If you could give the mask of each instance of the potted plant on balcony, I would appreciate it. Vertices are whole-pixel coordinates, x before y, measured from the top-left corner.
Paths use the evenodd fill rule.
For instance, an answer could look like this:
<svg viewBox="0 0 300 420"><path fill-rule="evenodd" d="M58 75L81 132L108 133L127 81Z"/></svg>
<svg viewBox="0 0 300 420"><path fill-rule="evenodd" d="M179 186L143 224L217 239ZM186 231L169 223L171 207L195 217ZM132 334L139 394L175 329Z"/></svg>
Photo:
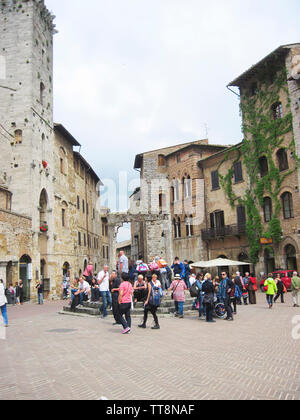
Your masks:
<svg viewBox="0 0 300 420"><path fill-rule="evenodd" d="M46 222L45 222L41 224L40 227L40 232L44 233L48 232L48 226Z"/></svg>

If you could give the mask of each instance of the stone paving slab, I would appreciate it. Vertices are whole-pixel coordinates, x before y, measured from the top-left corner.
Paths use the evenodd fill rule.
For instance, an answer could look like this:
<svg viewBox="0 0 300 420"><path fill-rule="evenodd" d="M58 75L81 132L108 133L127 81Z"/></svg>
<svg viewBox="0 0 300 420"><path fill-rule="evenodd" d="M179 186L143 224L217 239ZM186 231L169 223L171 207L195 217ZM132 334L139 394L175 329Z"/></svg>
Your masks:
<svg viewBox="0 0 300 420"><path fill-rule="evenodd" d="M27 305L21 308L9 308L10 326L7 331L7 340L0 340L0 399L18 400L33 399L39 400L76 399L95 400L104 396L110 400L124 399L129 400L174 400L239 399L300 400L300 340L292 339L293 317L300 314L299 308L292 308L292 301L290 293L284 305L277 303L272 311L268 310L264 295L258 294L258 306L238 307L238 315L233 323L220 320L215 324L208 324L191 316L185 319L161 318L161 331L150 330L152 321L149 315L149 328L145 330L137 329L140 319L133 319L133 329L130 335L123 336L119 327L112 327L112 319L102 320L97 318L69 317L57 314L65 306L63 302L48 303L42 307Z"/></svg>

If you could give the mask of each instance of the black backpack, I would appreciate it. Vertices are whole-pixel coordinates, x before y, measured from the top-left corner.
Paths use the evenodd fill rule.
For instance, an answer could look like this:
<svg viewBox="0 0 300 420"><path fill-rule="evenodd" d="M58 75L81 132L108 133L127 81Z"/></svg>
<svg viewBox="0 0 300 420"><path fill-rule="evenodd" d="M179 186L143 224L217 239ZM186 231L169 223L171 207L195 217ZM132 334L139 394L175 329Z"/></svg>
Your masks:
<svg viewBox="0 0 300 420"><path fill-rule="evenodd" d="M201 290L197 283L199 282L195 282L191 287L190 290L190 294L192 298L198 298L200 294Z"/></svg>

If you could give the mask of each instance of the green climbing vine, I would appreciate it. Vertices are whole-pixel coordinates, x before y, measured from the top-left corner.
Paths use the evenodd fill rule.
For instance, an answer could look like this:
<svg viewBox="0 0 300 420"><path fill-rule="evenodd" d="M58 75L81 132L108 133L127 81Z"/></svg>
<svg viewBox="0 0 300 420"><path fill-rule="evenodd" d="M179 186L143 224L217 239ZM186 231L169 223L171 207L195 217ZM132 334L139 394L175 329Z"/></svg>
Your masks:
<svg viewBox="0 0 300 420"><path fill-rule="evenodd" d="M233 152L235 153L233 164L237 162L242 158L247 171L249 185L243 197L238 197L234 194L232 182L234 171L233 165L224 176L219 173L221 186L232 207L237 203L245 206L247 216L246 227L246 233L250 249L250 256L252 263L256 264L262 246L260 242L260 237L272 238L274 243L280 242L282 235L282 230L280 221L281 203L279 195L284 179L297 169L300 161L296 155L294 137L288 146L282 145L286 140L286 133L293 133L293 123L288 91L286 69L277 71L274 81L266 82L266 68L258 76L262 87L254 94L244 95L240 105L243 118L243 129L244 139L242 143L227 151L223 160L219 166L219 170ZM293 153L296 163L295 168L282 172L278 168L273 159L273 152L278 149L284 149ZM267 226L261 221L261 210L264 206L264 198L267 194L272 199L273 207L271 219ZM282 93L286 93L288 114L274 119L272 106L281 102L280 98ZM264 156L268 165L268 172L261 177L260 166L260 160Z"/></svg>

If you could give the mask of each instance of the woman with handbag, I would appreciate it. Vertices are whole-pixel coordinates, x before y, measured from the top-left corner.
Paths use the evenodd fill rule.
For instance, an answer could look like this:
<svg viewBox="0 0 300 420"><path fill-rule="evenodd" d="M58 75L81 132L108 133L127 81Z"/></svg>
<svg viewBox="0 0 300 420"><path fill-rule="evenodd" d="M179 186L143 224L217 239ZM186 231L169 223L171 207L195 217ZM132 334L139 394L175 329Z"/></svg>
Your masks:
<svg viewBox="0 0 300 420"><path fill-rule="evenodd" d="M175 279L172 283L168 291L172 292L172 299L174 300L175 308L175 317L178 317L182 319L184 318L183 312L185 300L185 290L187 290L188 289L186 284L184 280L182 280L180 275L178 273L176 276L175 274Z"/></svg>
<svg viewBox="0 0 300 420"><path fill-rule="evenodd" d="M148 313L149 312L151 313L155 322L155 326L151 328L154 330L159 330L160 327L157 315L157 311L160 305L163 294L162 288L160 283L156 274L153 274L152 278L150 282L148 282L148 292L146 301L144 307L144 319L143 323L138 328L146 328Z"/></svg>
<svg viewBox="0 0 300 420"><path fill-rule="evenodd" d="M202 292L204 292L203 303L205 305L206 311L206 322L210 323L214 323L217 321L213 320L214 299L215 288L213 283L211 274L207 273L204 278L204 281L202 287Z"/></svg>

